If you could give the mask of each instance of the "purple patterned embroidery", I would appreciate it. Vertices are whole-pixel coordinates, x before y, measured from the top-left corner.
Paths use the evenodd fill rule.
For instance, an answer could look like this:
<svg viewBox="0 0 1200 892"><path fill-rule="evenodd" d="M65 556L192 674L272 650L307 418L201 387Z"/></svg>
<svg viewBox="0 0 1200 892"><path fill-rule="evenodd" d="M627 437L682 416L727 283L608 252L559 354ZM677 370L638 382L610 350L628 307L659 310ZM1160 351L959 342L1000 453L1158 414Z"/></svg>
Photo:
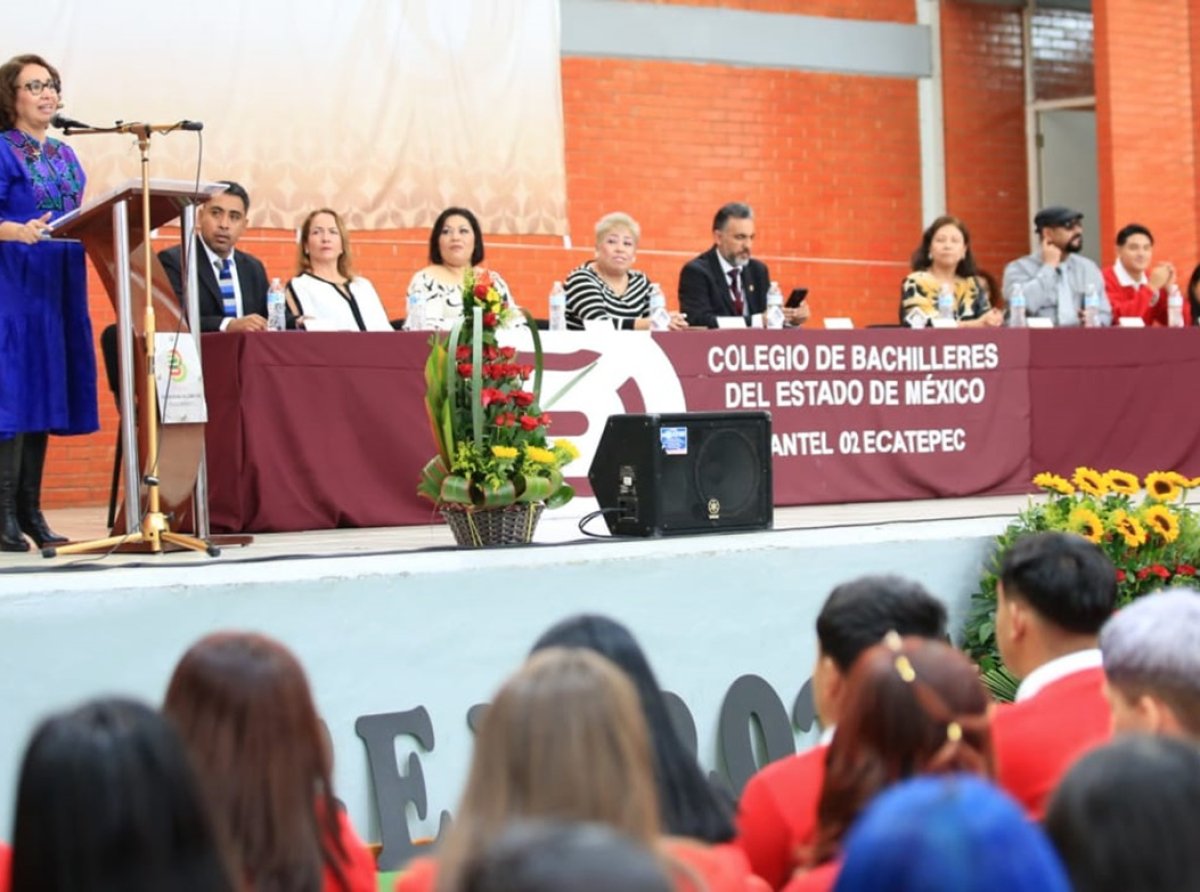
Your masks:
<svg viewBox="0 0 1200 892"><path fill-rule="evenodd" d="M70 149L64 144L54 138L47 138L44 144L39 144L37 140L18 130L9 130L0 135L8 144L20 163L24 166L36 204L39 209L55 212L55 216L73 210L79 206L83 190L82 170Z"/></svg>

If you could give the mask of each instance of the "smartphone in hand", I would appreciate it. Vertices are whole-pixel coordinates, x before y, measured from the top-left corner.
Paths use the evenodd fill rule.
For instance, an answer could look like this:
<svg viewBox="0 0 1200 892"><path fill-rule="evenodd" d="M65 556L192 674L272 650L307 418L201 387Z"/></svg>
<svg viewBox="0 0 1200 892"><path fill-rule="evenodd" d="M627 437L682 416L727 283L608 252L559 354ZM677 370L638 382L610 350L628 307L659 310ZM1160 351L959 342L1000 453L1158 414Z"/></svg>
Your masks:
<svg viewBox="0 0 1200 892"><path fill-rule="evenodd" d="M808 288L797 288L792 290L786 303L786 307L792 309L798 308L805 300L808 294Z"/></svg>

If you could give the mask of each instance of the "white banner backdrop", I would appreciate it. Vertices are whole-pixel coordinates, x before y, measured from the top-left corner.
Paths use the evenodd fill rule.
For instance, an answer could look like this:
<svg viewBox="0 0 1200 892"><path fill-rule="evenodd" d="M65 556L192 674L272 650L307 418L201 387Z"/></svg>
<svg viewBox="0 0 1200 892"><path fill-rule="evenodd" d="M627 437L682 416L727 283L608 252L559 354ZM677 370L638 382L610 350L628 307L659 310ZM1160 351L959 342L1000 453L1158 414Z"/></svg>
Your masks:
<svg viewBox="0 0 1200 892"><path fill-rule="evenodd" d="M0 56L37 52L61 70L65 115L100 127L118 120L163 123L186 119L204 122L201 178L242 181L252 196L252 226L292 228L312 208L327 205L344 212L352 229L428 227L441 209L453 203L472 207L488 232L562 234L567 230L559 41L559 0L315 0L303 4L288 0L208 0L199 4L141 0L50 0L9 19L0 42ZM91 195L139 174L139 155L131 135L70 137L88 172ZM195 134L177 132L152 138L151 167L154 176L194 179L201 146Z"/></svg>

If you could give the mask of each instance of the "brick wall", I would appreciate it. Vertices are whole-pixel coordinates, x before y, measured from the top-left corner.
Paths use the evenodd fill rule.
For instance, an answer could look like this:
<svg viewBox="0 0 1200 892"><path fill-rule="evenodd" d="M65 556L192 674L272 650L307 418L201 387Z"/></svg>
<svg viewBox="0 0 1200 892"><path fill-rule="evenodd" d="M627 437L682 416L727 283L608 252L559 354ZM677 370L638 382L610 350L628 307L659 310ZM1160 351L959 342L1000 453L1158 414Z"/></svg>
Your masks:
<svg viewBox="0 0 1200 892"><path fill-rule="evenodd" d="M1197 256L1197 214L1196 165L1197 125L1193 96L1192 36L1197 34L1200 4L1191 0L1163 0L1135 6L1113 0L1099 0L1094 4L1097 66L1097 135L1103 236L1107 263L1114 259L1113 238L1117 229L1133 220L1145 224L1155 235L1157 259L1174 261L1185 285Z"/></svg>
<svg viewBox="0 0 1200 892"><path fill-rule="evenodd" d="M809 286L815 316L852 315L860 325L895 321L899 282L921 231L920 161L915 81L685 63L565 58L562 69L569 221L574 247L549 237L498 237L487 240L487 262L505 275L519 300L543 316L550 283L591 256L594 221L609 210L622 209L638 219L644 231L637 265L662 285L673 305L680 265L711 244L711 215L728 200L748 200L756 210L758 233L755 249L784 288ZM101 384L101 432L88 437L52 440L45 499L48 505L101 504L107 499L117 421L112 399ZM403 316L403 294L411 273L424 265L428 233L421 231L355 233L352 238L357 268L375 283L391 316ZM805 0L744 2L719 4L755 10L913 22L913 0ZM296 252L290 232L251 230L240 245L263 259L271 276L291 276ZM107 296L93 276L91 298L96 336L114 318Z"/></svg>

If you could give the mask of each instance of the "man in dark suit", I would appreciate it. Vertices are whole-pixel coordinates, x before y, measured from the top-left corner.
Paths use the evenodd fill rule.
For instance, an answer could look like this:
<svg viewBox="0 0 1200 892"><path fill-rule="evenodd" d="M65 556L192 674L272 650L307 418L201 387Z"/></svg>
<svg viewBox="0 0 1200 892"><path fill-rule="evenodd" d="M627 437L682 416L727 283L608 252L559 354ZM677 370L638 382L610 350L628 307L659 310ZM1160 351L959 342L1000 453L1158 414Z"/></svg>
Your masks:
<svg viewBox="0 0 1200 892"><path fill-rule="evenodd" d="M765 264L750 257L755 231L752 210L747 204L729 203L720 208L713 220L713 247L687 263L681 270L678 293L680 308L690 326L718 328L717 317L742 317L749 324L760 324L754 317L761 319L770 285L769 271ZM786 323L798 326L810 312L805 303L797 308L784 308Z"/></svg>
<svg viewBox="0 0 1200 892"><path fill-rule="evenodd" d="M266 295L269 287L265 269L260 260L243 251L235 251L236 244L246 228L249 198L245 189L235 182L221 181L227 190L214 196L201 206L198 213L198 230L192 260L197 264L199 288L200 329L205 332L220 331L267 331ZM181 303L183 299L181 245L159 252L159 258Z"/></svg>

